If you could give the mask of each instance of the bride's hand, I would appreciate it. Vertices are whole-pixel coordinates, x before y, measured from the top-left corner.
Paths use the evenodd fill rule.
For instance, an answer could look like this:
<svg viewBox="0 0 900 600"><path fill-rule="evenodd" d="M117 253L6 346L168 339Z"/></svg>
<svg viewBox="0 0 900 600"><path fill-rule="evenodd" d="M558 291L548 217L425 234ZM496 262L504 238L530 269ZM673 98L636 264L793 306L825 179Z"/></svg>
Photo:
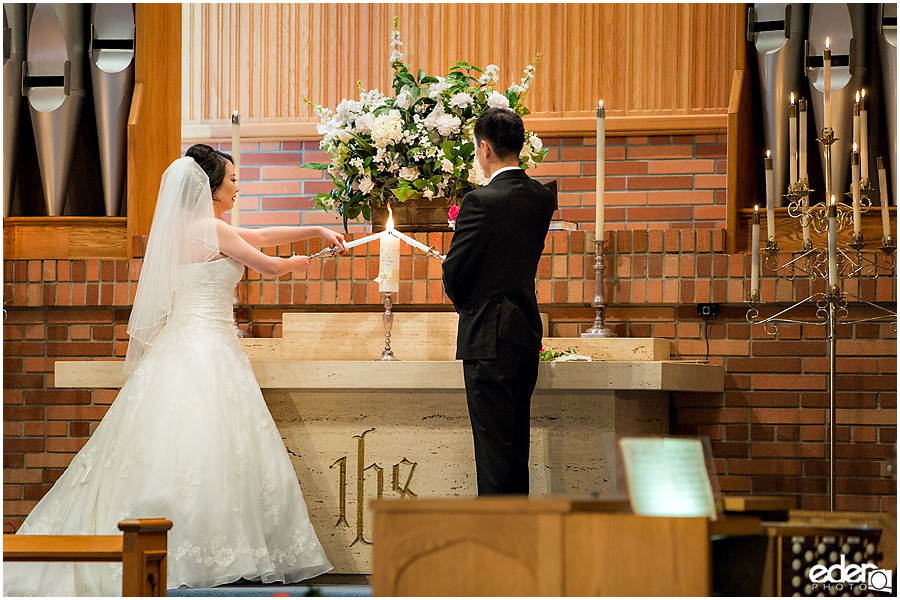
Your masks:
<svg viewBox="0 0 900 600"><path fill-rule="evenodd" d="M310 261L308 256L300 255L295 255L287 259L289 261L292 271L296 273L303 273L307 271Z"/></svg>
<svg viewBox="0 0 900 600"><path fill-rule="evenodd" d="M344 251L345 240L343 235L330 229L323 227L321 227L320 237L331 245L337 248L337 253L341 255Z"/></svg>

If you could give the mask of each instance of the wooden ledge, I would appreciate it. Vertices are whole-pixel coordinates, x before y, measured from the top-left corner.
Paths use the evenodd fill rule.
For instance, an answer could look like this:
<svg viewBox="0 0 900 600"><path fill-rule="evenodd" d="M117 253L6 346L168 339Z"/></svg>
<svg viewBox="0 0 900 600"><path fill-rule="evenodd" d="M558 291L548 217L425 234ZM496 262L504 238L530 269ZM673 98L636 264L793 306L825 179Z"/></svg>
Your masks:
<svg viewBox="0 0 900 600"><path fill-rule="evenodd" d="M3 220L4 256L5 260L29 259L128 259L127 217L64 217L8 217Z"/></svg>

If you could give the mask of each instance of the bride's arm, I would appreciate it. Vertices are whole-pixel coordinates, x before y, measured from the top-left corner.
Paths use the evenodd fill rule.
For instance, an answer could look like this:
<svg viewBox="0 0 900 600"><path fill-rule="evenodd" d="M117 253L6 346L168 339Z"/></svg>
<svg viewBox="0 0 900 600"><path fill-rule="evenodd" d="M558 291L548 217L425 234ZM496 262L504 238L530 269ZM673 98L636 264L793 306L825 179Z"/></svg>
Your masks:
<svg viewBox="0 0 900 600"><path fill-rule="evenodd" d="M255 229L235 227L234 229L243 240L254 247L270 247L319 237L327 242L326 246L337 246L342 248L344 243L343 235L325 227L315 226L275 226Z"/></svg>
<svg viewBox="0 0 900 600"><path fill-rule="evenodd" d="M295 256L288 258L284 258L266 255L258 250L239 235L239 229L217 219L216 223L219 251L224 254L238 261L265 276L276 277L292 271L300 273L305 272L309 263L309 258L305 256Z"/></svg>

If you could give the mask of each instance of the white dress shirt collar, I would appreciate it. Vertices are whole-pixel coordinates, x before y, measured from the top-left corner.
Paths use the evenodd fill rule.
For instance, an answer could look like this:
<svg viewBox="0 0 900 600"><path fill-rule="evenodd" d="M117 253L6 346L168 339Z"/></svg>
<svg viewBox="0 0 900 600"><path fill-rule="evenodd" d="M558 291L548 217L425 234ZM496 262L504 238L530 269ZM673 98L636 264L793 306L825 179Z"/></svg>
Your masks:
<svg viewBox="0 0 900 600"><path fill-rule="evenodd" d="M499 169L493 173L488 183L492 182L499 174L506 171L515 170L522 170L517 166L508 166Z"/></svg>

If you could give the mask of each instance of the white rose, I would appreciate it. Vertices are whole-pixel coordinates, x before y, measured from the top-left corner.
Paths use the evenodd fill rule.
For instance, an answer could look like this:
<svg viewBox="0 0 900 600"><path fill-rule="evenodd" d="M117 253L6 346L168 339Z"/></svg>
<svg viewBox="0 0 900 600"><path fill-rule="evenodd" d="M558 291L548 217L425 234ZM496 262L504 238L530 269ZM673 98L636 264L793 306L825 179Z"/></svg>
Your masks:
<svg viewBox="0 0 900 600"><path fill-rule="evenodd" d="M461 92L454 95L450 100L450 106L453 107L464 108L472 104L474 101L471 95L465 92Z"/></svg>
<svg viewBox="0 0 900 600"><path fill-rule="evenodd" d="M367 194L372 191L372 189L376 186L368 174L359 182L359 188L362 193Z"/></svg>
<svg viewBox="0 0 900 600"><path fill-rule="evenodd" d="M452 162L446 158L443 158L441 161L442 170L448 173L452 173L453 169L454 166Z"/></svg>
<svg viewBox="0 0 900 600"><path fill-rule="evenodd" d="M459 131L461 123L460 119L454 115L448 114L444 114L438 117L435 127L440 135L445 137L453 134Z"/></svg>
<svg viewBox="0 0 900 600"><path fill-rule="evenodd" d="M417 179L419 175L418 169L414 167L402 167L399 172L399 177L406 180L413 181Z"/></svg>
<svg viewBox="0 0 900 600"><path fill-rule="evenodd" d="M537 135L533 135L529 137L529 142L535 152L541 151L543 147L542 141Z"/></svg>
<svg viewBox="0 0 900 600"><path fill-rule="evenodd" d="M509 101L504 95L494 90L487 96L487 103L489 107L494 108L509 108Z"/></svg>
<svg viewBox="0 0 900 600"><path fill-rule="evenodd" d="M411 101L411 95L405 92L401 92L397 97L395 103L398 107L405 110L409 108Z"/></svg>

